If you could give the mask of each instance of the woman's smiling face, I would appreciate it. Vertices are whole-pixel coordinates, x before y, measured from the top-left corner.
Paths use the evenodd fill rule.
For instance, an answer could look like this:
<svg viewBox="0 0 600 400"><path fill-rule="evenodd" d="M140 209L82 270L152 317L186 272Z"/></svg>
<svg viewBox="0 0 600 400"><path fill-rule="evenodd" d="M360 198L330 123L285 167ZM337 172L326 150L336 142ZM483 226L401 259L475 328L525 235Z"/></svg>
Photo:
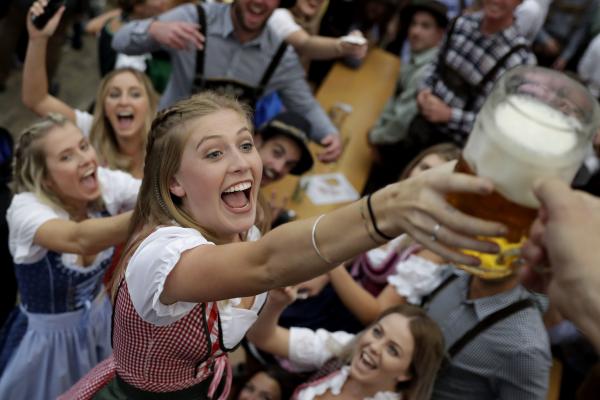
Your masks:
<svg viewBox="0 0 600 400"><path fill-rule="evenodd" d="M97 175L98 162L95 151L77 127L71 123L67 123L63 126L57 126L51 129L41 141L41 145L44 151L47 170L47 175L44 182L48 187L65 205L77 209L86 209L88 203L98 198L101 194L101 190Z"/></svg>
<svg viewBox="0 0 600 400"><path fill-rule="evenodd" d="M355 352L351 362L350 376L355 380L370 386L375 383L379 386L379 390L394 390L398 382L405 381L411 379L410 369L415 345L413 336L410 329L410 319L398 313L394 313L386 316L369 327L360 337L357 342Z"/></svg>
<svg viewBox="0 0 600 400"><path fill-rule="evenodd" d="M172 194L181 198L183 207L200 226L213 232L222 239L231 240L240 233L247 231L255 222L257 198L262 172L261 160L254 146L252 131L246 118L235 111L228 109L223 109L203 117L192 120L187 124L191 133L185 144L179 169L171 180L169 187Z"/></svg>

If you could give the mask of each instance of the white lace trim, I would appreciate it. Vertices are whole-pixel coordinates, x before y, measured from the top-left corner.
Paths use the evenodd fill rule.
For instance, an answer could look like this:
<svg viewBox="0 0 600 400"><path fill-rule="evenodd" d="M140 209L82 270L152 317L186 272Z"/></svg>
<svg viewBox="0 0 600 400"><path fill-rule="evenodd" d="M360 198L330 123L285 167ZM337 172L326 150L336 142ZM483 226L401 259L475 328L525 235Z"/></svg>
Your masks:
<svg viewBox="0 0 600 400"><path fill-rule="evenodd" d="M350 366L344 366L337 374L333 375L328 379L313 386L309 386L298 393L297 400L312 400L316 397L325 394L328 390L335 396L340 395L342 389L349 375L350 370ZM383 391L376 393L374 397L365 398L364 400L401 400L401 395L395 392Z"/></svg>
<svg viewBox="0 0 600 400"><path fill-rule="evenodd" d="M441 274L445 269L439 265L419 256L412 255L407 259L396 264L396 272L388 277L388 283L394 286L398 294L406 298L409 303L414 304L420 304L423 296L429 293L441 283Z"/></svg>
<svg viewBox="0 0 600 400"><path fill-rule="evenodd" d="M391 241L379 247L373 249L367 252L366 256L372 268L376 270L380 270L382 268L382 264L390 255L402 242L406 241L407 235L403 234L395 238Z"/></svg>

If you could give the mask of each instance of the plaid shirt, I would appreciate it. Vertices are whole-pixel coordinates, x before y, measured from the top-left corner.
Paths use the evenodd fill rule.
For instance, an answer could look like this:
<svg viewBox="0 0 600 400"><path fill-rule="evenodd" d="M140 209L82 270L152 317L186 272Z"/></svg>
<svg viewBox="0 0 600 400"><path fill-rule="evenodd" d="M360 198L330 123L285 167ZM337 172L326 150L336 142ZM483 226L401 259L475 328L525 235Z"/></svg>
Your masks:
<svg viewBox="0 0 600 400"><path fill-rule="evenodd" d="M445 64L460 74L463 80L474 86L478 85L486 75L510 49L518 45L527 45L526 39L518 33L514 25L498 33L488 36L481 32L480 27L483 17L483 12L459 17L456 21L445 56L441 50L440 57L445 57ZM465 110L466 103L464 99L456 95L442 80L438 74L437 69L440 58L430 65L421 85L421 89L428 89L452 108L451 119L446 126L439 126L443 132L454 134L461 142L470 133L477 113L482 106L486 97L492 90L495 80L508 70L519 65L533 65L537 63L535 57L529 49L521 48L512 54L498 70L496 76L483 85L483 90L473 103L472 110ZM442 49L447 45L444 41Z"/></svg>

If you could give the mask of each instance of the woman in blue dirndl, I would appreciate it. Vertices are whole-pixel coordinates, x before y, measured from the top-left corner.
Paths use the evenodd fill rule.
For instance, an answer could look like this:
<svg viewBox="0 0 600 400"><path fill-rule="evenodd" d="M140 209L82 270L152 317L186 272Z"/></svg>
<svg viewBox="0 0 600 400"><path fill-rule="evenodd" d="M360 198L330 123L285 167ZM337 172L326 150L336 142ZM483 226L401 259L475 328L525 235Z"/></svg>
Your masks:
<svg viewBox="0 0 600 400"><path fill-rule="evenodd" d="M102 283L103 276L113 257L113 246L126 240L130 212L122 212L132 208L135 203L140 181L123 172L99 168L96 153L78 128L61 115L52 114L27 130L20 137L16 152L13 188L15 195L7 212L9 231L9 246L14 262L20 296L20 302L3 329L0 338L0 399L53 399L66 390L93 367L111 354L110 332L111 306Z"/></svg>

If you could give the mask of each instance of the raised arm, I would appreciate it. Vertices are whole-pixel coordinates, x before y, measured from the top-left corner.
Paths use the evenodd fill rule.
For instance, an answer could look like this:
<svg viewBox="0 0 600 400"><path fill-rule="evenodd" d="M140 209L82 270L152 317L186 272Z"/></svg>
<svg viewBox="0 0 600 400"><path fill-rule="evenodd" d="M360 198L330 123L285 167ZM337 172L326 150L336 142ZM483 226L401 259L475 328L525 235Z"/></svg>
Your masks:
<svg viewBox="0 0 600 400"><path fill-rule="evenodd" d="M252 326L248 332L247 337L253 344L262 350L277 356L287 358L289 357L289 349L290 331L278 325L279 318L285 307L293 301L296 294L294 288L289 288L275 289L270 291L268 300L257 320Z"/></svg>
<svg viewBox="0 0 600 400"><path fill-rule="evenodd" d="M337 58L347 56L362 59L366 55L367 45L357 45L345 42L340 38L335 38L316 35L311 35L302 29L291 34L285 39L287 43L293 46L300 55L312 59L324 60Z"/></svg>
<svg viewBox="0 0 600 400"><path fill-rule="evenodd" d="M371 323L385 310L393 306L406 303L407 299L392 284L388 284L379 295L375 297L352 278L343 265L329 272L332 285L343 303L363 324L367 325ZM436 254L425 249L418 252L416 256L427 260L437 264L443 263L443 259Z"/></svg>
<svg viewBox="0 0 600 400"><path fill-rule="evenodd" d="M94 18L87 22L85 26L85 32L92 35L97 35L102 29L107 22L113 18L121 16L122 10L118 8L106 12Z"/></svg>
<svg viewBox="0 0 600 400"><path fill-rule="evenodd" d="M198 246L184 253L168 276L160 299L165 304L184 301L197 303L257 294L268 289L299 283L326 272L334 266L375 246L374 224L367 211L366 198L362 200L329 213L318 219L303 220L283 225L268 233L259 241L213 246ZM506 229L500 224L478 220L463 214L449 205L444 200L446 193L450 191L488 193L492 190L492 185L484 179L446 172L444 168L425 172L419 176L389 186L373 194L371 201L377 229L392 238L405 231L431 249L451 261L477 265L480 260L464 254L454 248L470 248L486 252L498 252L495 244L474 239L475 236L501 236ZM443 227L432 241L431 233L438 222Z"/></svg>
<svg viewBox="0 0 600 400"><path fill-rule="evenodd" d="M279 72L272 78L273 84L278 91L286 107L305 116L307 120L311 121L311 126L310 139L325 147L318 156L322 162L331 162L337 160L342 152L341 140L337 129L314 97L305 79L305 72L300 63L296 55L290 51L283 58L280 65L277 70Z"/></svg>
<svg viewBox="0 0 600 400"><path fill-rule="evenodd" d="M167 50L181 50L194 48L203 49L204 38L199 31L198 18L196 6L192 4L185 4L168 11L154 18L133 21L123 25L113 37L112 46L116 51L130 55L138 55L162 49Z"/></svg>
<svg viewBox="0 0 600 400"><path fill-rule="evenodd" d="M131 211L111 217L95 218L89 219L79 222L61 219L56 219L50 220L44 223L37 229L33 241L38 246L57 252L78 254L85 255L93 255L111 246L125 242L127 238L128 228L132 212Z"/></svg>
<svg viewBox="0 0 600 400"><path fill-rule="evenodd" d="M25 106L40 116L45 116L50 112L54 112L62 114L71 121L75 123L75 110L57 98L49 94L48 89L48 80L46 66L46 56L48 40L54 33L59 23L65 8L63 5L59 10L41 31L34 26L31 21L31 15L38 15L43 13L44 7L42 4L46 4L47 0L42 0L33 4L27 17L27 27L29 35L29 41L23 71L22 94L22 101Z"/></svg>
<svg viewBox="0 0 600 400"><path fill-rule="evenodd" d="M382 311L394 305L405 303L405 299L397 294L388 284L379 297L375 297L356 282L347 271L345 266L341 265L329 273L331 283L343 304L365 325L370 324L380 315Z"/></svg>

